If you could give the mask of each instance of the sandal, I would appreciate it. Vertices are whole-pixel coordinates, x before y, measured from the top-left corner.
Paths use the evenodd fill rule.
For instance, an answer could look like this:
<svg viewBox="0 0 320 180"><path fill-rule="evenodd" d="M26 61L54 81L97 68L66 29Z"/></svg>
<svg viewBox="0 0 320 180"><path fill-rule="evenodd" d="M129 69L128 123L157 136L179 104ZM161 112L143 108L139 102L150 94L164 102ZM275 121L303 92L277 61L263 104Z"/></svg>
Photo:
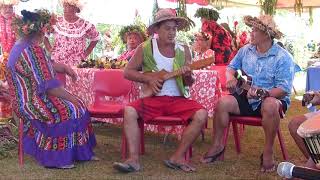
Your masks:
<svg viewBox="0 0 320 180"><path fill-rule="evenodd" d="M175 170L179 170L190 173L191 172L195 172L196 170L195 168L190 166L191 165L185 164L181 164L175 163L170 160L164 160L164 164L168 167Z"/></svg>
<svg viewBox="0 0 320 180"><path fill-rule="evenodd" d="M209 156L208 156L205 154L203 158L204 159L210 159L207 163L206 161L207 164L215 162L224 152L225 150L225 146L219 153Z"/></svg>
<svg viewBox="0 0 320 180"><path fill-rule="evenodd" d="M140 167L135 167L134 165L127 163L129 164L116 162L113 164L113 168L119 171L119 172L128 173L140 171Z"/></svg>
<svg viewBox="0 0 320 180"><path fill-rule="evenodd" d="M263 152L260 156L260 171L263 173L271 173L275 171L276 171L277 167L278 166L274 163L270 166L268 167L264 166L263 163Z"/></svg>

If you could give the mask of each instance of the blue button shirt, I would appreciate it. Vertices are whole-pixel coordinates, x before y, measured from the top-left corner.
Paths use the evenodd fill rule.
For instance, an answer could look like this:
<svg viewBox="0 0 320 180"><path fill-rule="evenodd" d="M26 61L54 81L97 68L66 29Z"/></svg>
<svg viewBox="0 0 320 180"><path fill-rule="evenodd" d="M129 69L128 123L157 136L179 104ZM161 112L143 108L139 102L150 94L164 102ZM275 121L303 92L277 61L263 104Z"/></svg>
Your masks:
<svg viewBox="0 0 320 180"><path fill-rule="evenodd" d="M282 99L286 102L288 108L290 104L290 97L294 75L294 66L293 57L284 49L275 43L274 42L272 46L265 54L261 54L257 52L256 46L249 44L241 48L228 66L230 68L236 70L241 69L248 75L252 77L253 81L253 85L262 88L269 90L273 88L280 88L288 94ZM253 99L249 99L249 103L254 111L259 106L261 101Z"/></svg>

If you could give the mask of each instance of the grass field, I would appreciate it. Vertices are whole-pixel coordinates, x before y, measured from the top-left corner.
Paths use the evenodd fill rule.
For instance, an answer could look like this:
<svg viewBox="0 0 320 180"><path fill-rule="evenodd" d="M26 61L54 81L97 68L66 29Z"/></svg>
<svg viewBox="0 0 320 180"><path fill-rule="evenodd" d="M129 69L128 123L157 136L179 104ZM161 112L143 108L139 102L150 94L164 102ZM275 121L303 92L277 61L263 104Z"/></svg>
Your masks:
<svg viewBox="0 0 320 180"><path fill-rule="evenodd" d="M121 135L121 128L107 124L95 124L95 130L98 144L95 150L97 155L102 161L94 162L77 163L76 168L69 170L49 169L41 167L30 156L25 156L25 164L23 168L18 167L17 150L12 150L12 155L4 159L0 160L0 179L181 179L185 180L190 179L249 179L281 179L276 173L266 174L259 172L259 155L261 154L264 141L263 130L259 127L252 127L246 126L244 134L241 139L242 154L238 155L235 149L232 132L230 132L225 154L225 160L216 162L210 165L204 165L199 163L199 159L202 154L206 152L211 142L211 129L206 130L204 143L199 137L194 146L194 154L192 161L197 168L197 172L189 174L169 169L163 165L162 160L167 159L176 147L178 141L175 136L169 136L169 140L166 144L162 144L163 136L146 133L146 154L142 156L143 171L132 174L121 174L112 169L112 163L115 161L121 161L120 153ZM289 154L291 162L298 164L303 164L304 158L295 145L288 131L287 126L289 121L293 116L307 112L305 108L301 107L300 101L294 100L287 114L286 118L281 121L281 128ZM276 139L274 149L276 162L283 161L278 141Z"/></svg>

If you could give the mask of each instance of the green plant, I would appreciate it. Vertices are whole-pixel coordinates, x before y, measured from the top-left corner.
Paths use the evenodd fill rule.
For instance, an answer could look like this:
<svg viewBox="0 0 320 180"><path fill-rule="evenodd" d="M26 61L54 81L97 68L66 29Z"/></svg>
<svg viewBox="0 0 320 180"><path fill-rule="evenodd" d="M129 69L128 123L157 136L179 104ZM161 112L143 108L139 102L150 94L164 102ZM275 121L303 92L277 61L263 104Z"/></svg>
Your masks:
<svg viewBox="0 0 320 180"><path fill-rule="evenodd" d="M259 2L261 9L264 13L265 14L269 15L273 15L277 12L276 11L277 0L259 0Z"/></svg>
<svg viewBox="0 0 320 180"><path fill-rule="evenodd" d="M191 29L191 28L195 26L195 24L187 15L186 0L178 0L177 2L177 6L176 10L177 12L177 16L186 18L188 22L188 26L183 30L188 31Z"/></svg>

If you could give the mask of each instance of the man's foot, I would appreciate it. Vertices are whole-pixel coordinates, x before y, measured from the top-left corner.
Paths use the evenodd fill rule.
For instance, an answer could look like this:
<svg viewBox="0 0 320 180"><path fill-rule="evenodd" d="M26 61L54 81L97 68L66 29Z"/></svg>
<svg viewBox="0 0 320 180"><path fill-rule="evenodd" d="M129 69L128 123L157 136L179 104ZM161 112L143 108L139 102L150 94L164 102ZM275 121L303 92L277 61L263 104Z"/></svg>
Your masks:
<svg viewBox="0 0 320 180"><path fill-rule="evenodd" d="M267 160L265 159L263 154L261 154L260 157L260 171L264 173L271 173L275 171L276 171L276 169L277 165L274 162L272 157L271 160Z"/></svg>
<svg viewBox="0 0 320 180"><path fill-rule="evenodd" d="M113 163L113 168L119 171L120 172L127 173L136 172L141 170L141 167L139 163L134 161L126 160L128 161L122 162L124 163L118 162Z"/></svg>
<svg viewBox="0 0 320 180"><path fill-rule="evenodd" d="M223 147L220 149L211 151L210 153L210 151L206 153L205 154L200 160L201 162L206 164L215 162L216 160L222 156L225 150L225 147Z"/></svg>

